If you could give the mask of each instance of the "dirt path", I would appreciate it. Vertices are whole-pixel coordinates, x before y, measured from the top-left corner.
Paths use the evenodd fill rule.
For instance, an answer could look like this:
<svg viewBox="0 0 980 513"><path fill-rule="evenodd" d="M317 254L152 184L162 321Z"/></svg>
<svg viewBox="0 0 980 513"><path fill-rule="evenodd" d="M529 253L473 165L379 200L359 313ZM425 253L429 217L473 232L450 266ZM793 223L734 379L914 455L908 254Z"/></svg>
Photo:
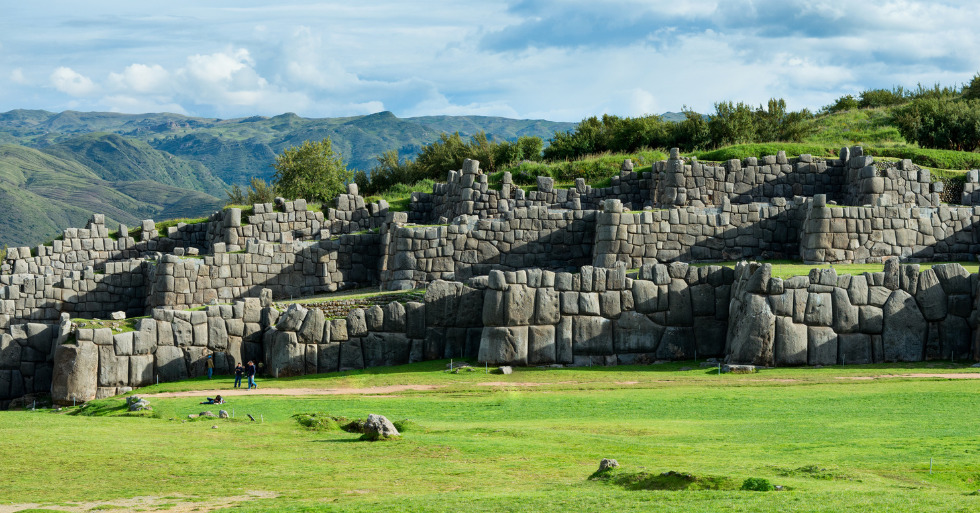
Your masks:
<svg viewBox="0 0 980 513"><path fill-rule="evenodd" d="M165 397L169 398L186 397L212 397L219 394L224 397L235 396L258 395L276 395L297 396L320 395L364 395L387 394L405 391L419 391L434 390L442 387L435 385L392 385L375 387L355 388L264 388L251 390L243 389L206 389L191 391L158 393L154 394L137 394L143 397Z"/></svg>
<svg viewBox="0 0 980 513"><path fill-rule="evenodd" d="M121 511L152 511L166 513L206 512L224 508L232 507L251 500L263 498L273 498L277 496L276 492L254 491L247 491L244 495L227 497L209 498L203 501L193 497L177 496L158 497L146 496L95 502L83 502L53 505L34 503L8 504L0 504L0 513L11 513L27 509L35 509L42 508L46 510L60 511L76 513L91 511L95 509Z"/></svg>
<svg viewBox="0 0 980 513"><path fill-rule="evenodd" d="M219 394L224 397L256 395L301 396L334 395L376 395L391 394L407 391L428 391L444 388L444 385L391 385L374 387L352 388L262 388L253 390L241 389L204 389L191 391L156 393L158 394L138 394L146 398L158 397L171 398L192 397L212 397ZM965 372L963 373L917 373L887 374L863 376L837 376L836 379L845 380L871 380L893 378L929 378L952 379L980 379L980 372ZM544 382L519 382L493 381L476 383L474 385L484 387L517 387L532 388L548 385L564 385L589 384L579 382L565 381L548 383ZM789 378L774 378L770 379L751 379L748 381L796 382L801 380ZM618 385L637 385L638 381L608 383Z"/></svg>
<svg viewBox="0 0 980 513"><path fill-rule="evenodd" d="M894 374L889 374L870 376L840 376L836 379L855 380L871 380L883 378L931 378L954 379L980 379L980 373L967 372L963 373L916 373Z"/></svg>

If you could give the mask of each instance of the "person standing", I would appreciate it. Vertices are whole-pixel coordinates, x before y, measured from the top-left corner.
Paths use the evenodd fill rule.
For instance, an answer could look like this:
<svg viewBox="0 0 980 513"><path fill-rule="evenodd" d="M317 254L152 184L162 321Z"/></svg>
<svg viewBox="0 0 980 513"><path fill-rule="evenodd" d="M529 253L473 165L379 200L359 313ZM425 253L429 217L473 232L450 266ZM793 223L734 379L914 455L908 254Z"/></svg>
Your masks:
<svg viewBox="0 0 980 513"><path fill-rule="evenodd" d="M206 356L206 364L207 376L209 380L212 379L214 368L214 364L213 353L208 353Z"/></svg>
<svg viewBox="0 0 980 513"><path fill-rule="evenodd" d="M248 361L245 371L248 378L248 389L257 388L257 384L255 382L256 367L253 361Z"/></svg>
<svg viewBox="0 0 980 513"><path fill-rule="evenodd" d="M234 371L235 377L234 388L240 388L242 381L243 376L245 371L241 363L237 363Z"/></svg>

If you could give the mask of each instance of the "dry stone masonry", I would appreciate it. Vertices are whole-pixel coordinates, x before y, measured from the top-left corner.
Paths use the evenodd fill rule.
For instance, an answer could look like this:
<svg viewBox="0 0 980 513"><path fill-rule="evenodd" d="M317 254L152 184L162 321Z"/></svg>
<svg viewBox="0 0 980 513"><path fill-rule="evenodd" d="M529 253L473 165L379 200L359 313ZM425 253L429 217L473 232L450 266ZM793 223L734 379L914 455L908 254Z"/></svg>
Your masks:
<svg viewBox="0 0 980 513"><path fill-rule="evenodd" d="M413 193L407 212L392 212L385 201L367 202L352 184L331 206L313 211L303 199L224 209L200 223L180 223L162 230L151 220L110 231L98 214L83 228L70 228L48 246L10 248L0 267L0 407L8 407L28 395L50 393L59 404L91 400L160 381L171 381L204 374L203 354L214 352L219 375L246 360L261 362L263 374L273 377L348 370L446 358L469 358L496 365L611 365L715 357L733 364L808 365L980 358L977 330L978 279L953 262L921 270L915 263L973 260L980 251L980 171L969 171L957 206L941 202L952 191L910 161L879 162L855 146L833 158L770 156L707 164L671 151L668 159L639 170L628 160L606 188L592 188L579 178L572 187L559 187L551 177L538 177L534 191L520 189L507 172L495 187L476 161L468 160L429 193ZM770 264L742 262L733 269L706 262L789 259L817 264L885 262L885 271L851 276L824 267L787 280L772 277ZM373 300L289 304L274 302L363 287L387 292ZM124 316L127 329L93 328L89 320Z"/></svg>

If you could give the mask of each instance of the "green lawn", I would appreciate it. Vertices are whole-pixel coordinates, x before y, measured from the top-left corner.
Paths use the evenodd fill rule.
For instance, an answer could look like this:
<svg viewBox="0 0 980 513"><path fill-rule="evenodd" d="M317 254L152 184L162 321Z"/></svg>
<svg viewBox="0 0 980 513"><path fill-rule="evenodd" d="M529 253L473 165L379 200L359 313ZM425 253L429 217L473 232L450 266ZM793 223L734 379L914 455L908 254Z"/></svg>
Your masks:
<svg viewBox="0 0 980 513"><path fill-rule="evenodd" d="M773 265L772 273L773 277L785 278L808 275L811 269L818 268L834 268L838 275L860 275L866 272L871 273L883 271L884 263L854 264L805 264L799 261L787 260L776 260L767 262ZM715 265L727 267L734 267L738 262L732 261L724 262L702 262L691 264L701 267ZM968 272L973 273L980 271L980 262L956 262L963 266ZM924 262L916 264L920 266L921 271L937 265L947 264L951 262Z"/></svg>
<svg viewBox="0 0 980 513"><path fill-rule="evenodd" d="M237 511L843 511L976 511L980 497L971 494L980 487L980 439L980 380L892 378L854 380L846 377L917 373L978 372L959 363L768 370L752 375L718 375L691 362L638 367L559 369L517 369L509 376L479 372L445 373L443 361L396 368L261 382L259 391L277 387L328 388L430 383L437 389L369 395L277 396L255 394L232 397L225 407L236 419L186 421L187 414L220 407L197 405L201 397L149 398L157 413L151 417L120 417L121 398L95 402L78 415L48 412L0 412L0 457L5 462L0 487L0 511L10 504L74 505L90 509L136 497L153 497L158 511L193 502L203 508L221 504ZM418 426L394 442L369 443L343 431L312 431L299 425L292 414L318 412L356 418L379 412L394 420L411 419ZM696 491L628 490L611 482L587 480L604 456L619 460L618 475L675 471L726 483L729 489ZM226 378L150 386L141 393L231 385ZM788 488L777 493L734 490L748 477L761 477ZM232 506L225 499L251 494L265 496ZM260 421L243 420L248 412Z"/></svg>

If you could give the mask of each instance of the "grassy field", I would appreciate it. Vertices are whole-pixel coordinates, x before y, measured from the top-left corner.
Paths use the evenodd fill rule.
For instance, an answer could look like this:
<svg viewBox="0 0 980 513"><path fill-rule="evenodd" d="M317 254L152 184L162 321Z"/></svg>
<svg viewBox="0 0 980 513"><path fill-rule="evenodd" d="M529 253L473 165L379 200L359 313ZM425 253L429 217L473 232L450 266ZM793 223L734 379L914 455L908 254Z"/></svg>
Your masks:
<svg viewBox="0 0 980 513"><path fill-rule="evenodd" d="M799 261L787 260L777 260L773 261L760 261L764 263L772 263L772 276L782 278L789 278L795 276L807 276L811 269L828 268L834 268L838 275L858 275L883 271L884 263L852 264L806 264ZM980 262L954 262L961 264L970 274L980 272ZM698 266L705 266L714 265L726 267L735 267L738 262L732 261L711 262L691 264ZM947 264L951 262L924 262L916 264L920 266L921 271L937 265Z"/></svg>
<svg viewBox="0 0 980 513"><path fill-rule="evenodd" d="M964 364L930 364L768 370L748 375L719 375L692 362L638 367L558 369L518 369L510 376L474 372L446 373L444 361L395 368L260 382L260 389L246 396L233 396L225 407L235 419L186 420L189 414L219 407L198 405L202 397L230 387L230 379L195 380L149 387L139 393L201 390L199 395L171 398L149 397L155 414L143 417L122 415L122 399L109 399L62 412L0 412L0 457L5 462L0 487L0 512L36 507L82 510L121 508L161 511L419 511L975 511L980 503L980 461L976 427L980 418L980 380L907 377L917 373L976 373ZM410 419L414 426L398 441L370 443L344 431L314 431L300 425L292 415L314 411L358 419L377 412L395 420ZM362 394L286 396L262 395L278 388L326 389L425 384L430 390ZM630 489L640 484L664 483L661 472L689 473L697 483L714 483L719 490ZM608 480L588 480L602 457L616 458L621 465ZM739 491L744 479L763 478L786 489L776 492ZM133 497L144 497L138 509Z"/></svg>

